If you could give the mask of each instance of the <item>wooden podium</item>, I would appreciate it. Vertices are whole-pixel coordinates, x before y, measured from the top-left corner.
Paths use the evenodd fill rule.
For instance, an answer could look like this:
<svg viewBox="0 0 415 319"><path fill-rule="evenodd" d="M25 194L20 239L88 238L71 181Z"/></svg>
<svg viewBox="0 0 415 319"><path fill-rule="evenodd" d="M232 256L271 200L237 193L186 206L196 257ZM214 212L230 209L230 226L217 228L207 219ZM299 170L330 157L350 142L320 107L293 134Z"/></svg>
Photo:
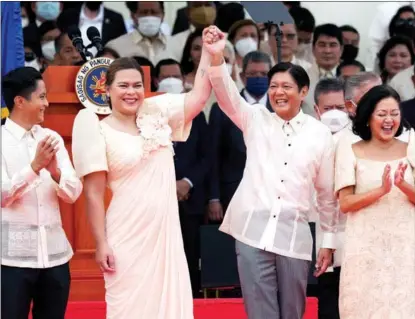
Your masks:
<svg viewBox="0 0 415 319"><path fill-rule="evenodd" d="M100 301L104 300L104 283L102 274L95 261L95 253L94 240L90 230L85 210L85 200L82 194L79 199L72 205L60 201L60 207L63 225L65 231L74 251L74 256L70 263L72 281L71 282L70 301ZM71 158L72 131L74 119L77 114L83 107L79 101L75 92L75 78L80 67L71 67L49 66L43 75L47 90L47 96L49 103L49 107L46 111L43 126L51 129L59 133L64 140L67 149ZM151 79L149 67L143 67L145 76L144 82L146 97L157 95L160 93L152 93L150 83ZM111 197L109 190L106 196L106 208Z"/></svg>

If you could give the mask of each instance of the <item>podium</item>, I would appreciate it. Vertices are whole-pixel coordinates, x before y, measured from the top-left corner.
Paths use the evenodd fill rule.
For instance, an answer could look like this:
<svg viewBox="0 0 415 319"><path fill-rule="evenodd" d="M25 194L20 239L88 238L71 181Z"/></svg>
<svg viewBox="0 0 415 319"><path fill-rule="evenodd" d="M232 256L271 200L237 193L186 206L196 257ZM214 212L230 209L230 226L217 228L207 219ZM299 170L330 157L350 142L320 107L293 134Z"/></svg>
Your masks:
<svg viewBox="0 0 415 319"><path fill-rule="evenodd" d="M70 262L71 280L70 301L103 301L105 294L103 276L98 266L95 261L95 248L94 241L87 218L85 207L85 199L83 193L78 200L73 204L67 204L60 200L60 210L64 229L74 251L74 256ZM49 105L45 113L45 118L42 126L53 130L59 133L62 137L71 159L72 130L75 117L79 111L84 108L77 98L75 90L75 79L80 67L49 66L43 75L46 86ZM161 94L159 93L151 92L151 77L149 67L143 67L144 75L144 80L145 96L148 97ZM106 194L105 202L107 208L111 197L109 190Z"/></svg>

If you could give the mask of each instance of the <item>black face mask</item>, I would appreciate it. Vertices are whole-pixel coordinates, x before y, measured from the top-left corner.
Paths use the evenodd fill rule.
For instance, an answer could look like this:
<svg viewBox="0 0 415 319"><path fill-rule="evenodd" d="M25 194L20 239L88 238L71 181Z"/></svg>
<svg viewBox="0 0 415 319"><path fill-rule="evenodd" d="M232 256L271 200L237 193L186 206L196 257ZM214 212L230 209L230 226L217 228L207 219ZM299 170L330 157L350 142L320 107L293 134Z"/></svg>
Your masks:
<svg viewBox="0 0 415 319"><path fill-rule="evenodd" d="M33 61L36 57L35 53L33 52L25 52L25 62L29 62Z"/></svg>
<svg viewBox="0 0 415 319"><path fill-rule="evenodd" d="M88 9L92 11L98 11L101 5L102 5L102 1L91 1L89 2L85 2L85 4Z"/></svg>
<svg viewBox="0 0 415 319"><path fill-rule="evenodd" d="M398 18L400 19L397 19L392 30L392 35L397 35L406 36L412 38L413 38L415 33L415 19L404 19Z"/></svg>
<svg viewBox="0 0 415 319"><path fill-rule="evenodd" d="M353 45L349 44L345 44L343 50L343 52L341 58L344 61L349 62L355 60L357 57L359 48Z"/></svg>

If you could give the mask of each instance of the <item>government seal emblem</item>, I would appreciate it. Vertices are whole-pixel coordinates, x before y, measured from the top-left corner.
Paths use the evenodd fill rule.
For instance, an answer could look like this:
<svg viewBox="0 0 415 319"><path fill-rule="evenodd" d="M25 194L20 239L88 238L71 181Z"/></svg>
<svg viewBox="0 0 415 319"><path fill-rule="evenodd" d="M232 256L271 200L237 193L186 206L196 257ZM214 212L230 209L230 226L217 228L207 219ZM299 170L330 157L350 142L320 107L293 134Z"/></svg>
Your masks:
<svg viewBox="0 0 415 319"><path fill-rule="evenodd" d="M111 110L108 104L105 87L106 81L106 73L109 66L114 60L107 58L95 58L82 65L76 77L75 86L75 91L80 102L83 106L92 110L97 114L107 115L111 113Z"/></svg>

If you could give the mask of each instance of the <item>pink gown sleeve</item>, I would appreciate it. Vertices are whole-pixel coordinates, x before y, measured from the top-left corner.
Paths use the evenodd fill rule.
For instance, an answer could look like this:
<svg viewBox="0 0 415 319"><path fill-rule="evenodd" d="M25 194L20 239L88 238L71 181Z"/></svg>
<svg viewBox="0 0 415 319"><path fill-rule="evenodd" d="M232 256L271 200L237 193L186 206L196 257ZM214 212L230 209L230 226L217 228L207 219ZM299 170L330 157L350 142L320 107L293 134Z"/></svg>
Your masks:
<svg viewBox="0 0 415 319"><path fill-rule="evenodd" d="M158 108L164 115L168 117L168 122L170 127L172 131L172 140L180 142L188 139L193 122L185 123L185 116L184 111L185 105L186 93L180 94L171 94L167 93L146 99L146 106L153 109Z"/></svg>
<svg viewBox="0 0 415 319"><path fill-rule="evenodd" d="M77 115L74 122L72 137L72 151L74 167L78 177L81 178L94 172L103 171L108 171L108 167L106 155L106 146L104 137L102 133L98 116L88 109L82 109Z"/></svg>

